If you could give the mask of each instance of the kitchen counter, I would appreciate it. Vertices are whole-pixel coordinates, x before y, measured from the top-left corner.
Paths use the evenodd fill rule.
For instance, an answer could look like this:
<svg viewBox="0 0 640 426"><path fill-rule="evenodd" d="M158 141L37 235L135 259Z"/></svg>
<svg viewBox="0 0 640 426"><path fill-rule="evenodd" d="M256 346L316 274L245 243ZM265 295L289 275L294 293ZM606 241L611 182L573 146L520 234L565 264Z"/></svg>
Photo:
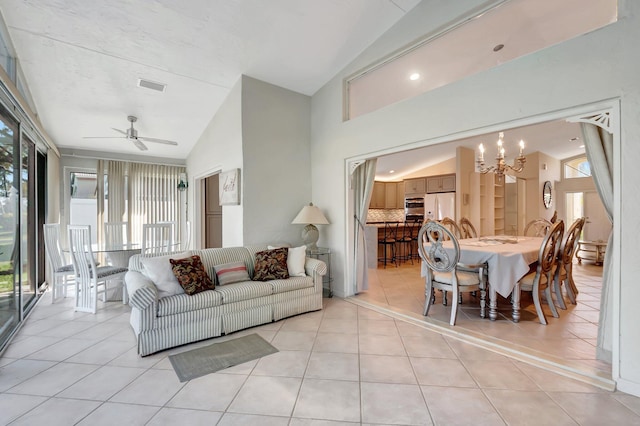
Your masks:
<svg viewBox="0 0 640 426"><path fill-rule="evenodd" d="M385 223L365 223L365 243L367 246L367 268L377 268L378 264L378 258L382 258L382 249L378 244L378 240L384 238L384 233ZM398 222L398 237L402 237L405 226L404 222ZM414 227L420 227L422 223L411 223L407 226Z"/></svg>

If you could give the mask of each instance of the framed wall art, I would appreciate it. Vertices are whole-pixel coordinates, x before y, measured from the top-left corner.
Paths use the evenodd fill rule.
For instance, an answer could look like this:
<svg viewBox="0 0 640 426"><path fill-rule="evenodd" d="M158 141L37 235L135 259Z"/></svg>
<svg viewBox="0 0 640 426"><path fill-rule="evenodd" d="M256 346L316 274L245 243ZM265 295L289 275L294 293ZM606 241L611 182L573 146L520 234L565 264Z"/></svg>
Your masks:
<svg viewBox="0 0 640 426"><path fill-rule="evenodd" d="M226 171L221 173L219 179L219 203L221 206L228 205L240 205L240 169L239 168Z"/></svg>

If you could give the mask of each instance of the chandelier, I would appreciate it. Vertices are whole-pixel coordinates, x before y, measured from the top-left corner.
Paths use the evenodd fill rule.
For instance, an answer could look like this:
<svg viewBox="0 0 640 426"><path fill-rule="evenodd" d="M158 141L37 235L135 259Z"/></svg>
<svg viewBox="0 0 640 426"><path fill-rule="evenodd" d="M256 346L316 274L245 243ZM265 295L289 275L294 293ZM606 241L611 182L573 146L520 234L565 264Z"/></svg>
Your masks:
<svg viewBox="0 0 640 426"><path fill-rule="evenodd" d="M505 151L503 144L504 133L500 131L497 143L498 147L498 152L496 156L496 165L494 166L485 167L484 156L484 152L485 150L483 144L478 145L480 153L477 160L478 171L483 174L490 172L495 172L500 182L507 171L511 171L519 174L524 168L526 161L524 154L523 156L524 142L522 139L519 144L520 150L518 157L515 159L515 163L513 166L506 163L505 160Z"/></svg>

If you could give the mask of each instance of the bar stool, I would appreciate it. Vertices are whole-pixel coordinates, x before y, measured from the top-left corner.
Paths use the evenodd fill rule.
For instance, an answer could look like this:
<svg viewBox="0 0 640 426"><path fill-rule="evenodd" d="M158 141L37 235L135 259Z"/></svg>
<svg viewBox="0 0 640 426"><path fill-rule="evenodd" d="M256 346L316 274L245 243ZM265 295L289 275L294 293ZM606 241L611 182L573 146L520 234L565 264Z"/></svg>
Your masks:
<svg viewBox="0 0 640 426"><path fill-rule="evenodd" d="M411 264L413 265L414 249L413 229L412 222L405 220L402 231L402 236L399 236L397 240L398 248L400 254L397 257L399 261L405 261L411 260Z"/></svg>
<svg viewBox="0 0 640 426"><path fill-rule="evenodd" d="M394 262L396 267L398 266L397 262L396 251L397 236L398 222L384 222L384 232L383 237L378 239L378 246L382 245L383 251L383 257L378 259L378 260L383 262L384 268L386 268L387 261ZM389 247L391 251L391 258L388 257Z"/></svg>

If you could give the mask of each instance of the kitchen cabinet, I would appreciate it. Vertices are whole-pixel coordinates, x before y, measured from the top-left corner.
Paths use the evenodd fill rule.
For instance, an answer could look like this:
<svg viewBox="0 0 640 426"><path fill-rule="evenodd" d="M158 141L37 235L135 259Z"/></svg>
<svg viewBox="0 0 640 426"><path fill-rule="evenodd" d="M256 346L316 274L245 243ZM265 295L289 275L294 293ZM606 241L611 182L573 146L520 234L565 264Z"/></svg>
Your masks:
<svg viewBox="0 0 640 426"><path fill-rule="evenodd" d="M429 177L426 178L426 193L451 192L456 192L456 178L454 173L450 175L446 175Z"/></svg>
<svg viewBox="0 0 640 426"><path fill-rule="evenodd" d="M385 183L376 181L374 184L372 195L370 203L369 208L381 209L386 207L385 206L386 190Z"/></svg>
<svg viewBox="0 0 640 426"><path fill-rule="evenodd" d="M425 178L414 178L412 179L406 179L404 182L404 194L413 194L413 195L417 194L424 195L426 191L425 190Z"/></svg>
<svg viewBox="0 0 640 426"><path fill-rule="evenodd" d="M383 182L375 181L369 208L378 209L393 209L404 208L404 182Z"/></svg>

